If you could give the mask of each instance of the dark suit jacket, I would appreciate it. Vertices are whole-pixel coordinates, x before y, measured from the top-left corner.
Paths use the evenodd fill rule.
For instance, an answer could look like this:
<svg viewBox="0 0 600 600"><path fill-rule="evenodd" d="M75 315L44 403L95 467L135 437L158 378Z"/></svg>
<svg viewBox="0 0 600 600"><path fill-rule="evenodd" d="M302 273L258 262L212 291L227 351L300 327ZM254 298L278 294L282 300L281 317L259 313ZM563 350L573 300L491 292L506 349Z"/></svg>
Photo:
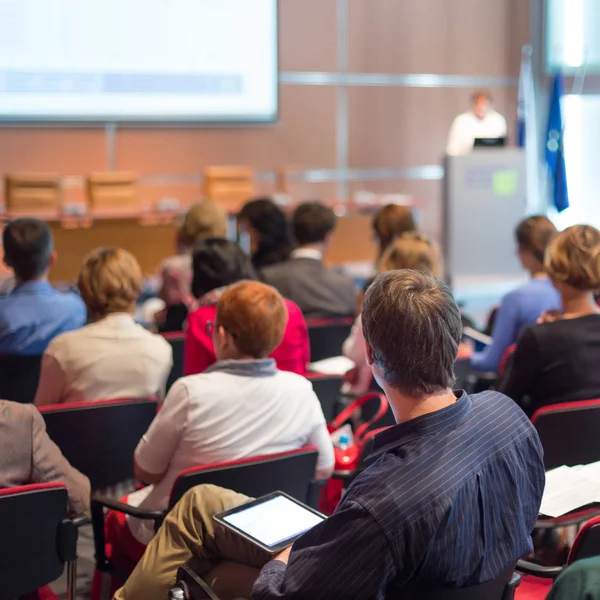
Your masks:
<svg viewBox="0 0 600 600"><path fill-rule="evenodd" d="M274 287L286 298L290 299L298 305L306 318L323 318L339 316L351 316L355 314L356 288L353 280L328 268L318 259L299 257L287 261L266 267L261 271L261 277L264 282Z"/></svg>

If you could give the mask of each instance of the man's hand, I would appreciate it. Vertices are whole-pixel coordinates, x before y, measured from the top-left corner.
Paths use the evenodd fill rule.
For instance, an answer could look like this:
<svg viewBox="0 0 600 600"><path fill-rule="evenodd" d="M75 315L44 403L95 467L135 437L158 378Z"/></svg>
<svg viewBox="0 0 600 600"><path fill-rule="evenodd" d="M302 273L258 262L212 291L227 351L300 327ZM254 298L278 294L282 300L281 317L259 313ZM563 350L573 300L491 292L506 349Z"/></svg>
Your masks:
<svg viewBox="0 0 600 600"><path fill-rule="evenodd" d="M290 545L281 552L274 557L273 560L278 560L286 564L287 565L289 558L289 556L291 552L292 546Z"/></svg>

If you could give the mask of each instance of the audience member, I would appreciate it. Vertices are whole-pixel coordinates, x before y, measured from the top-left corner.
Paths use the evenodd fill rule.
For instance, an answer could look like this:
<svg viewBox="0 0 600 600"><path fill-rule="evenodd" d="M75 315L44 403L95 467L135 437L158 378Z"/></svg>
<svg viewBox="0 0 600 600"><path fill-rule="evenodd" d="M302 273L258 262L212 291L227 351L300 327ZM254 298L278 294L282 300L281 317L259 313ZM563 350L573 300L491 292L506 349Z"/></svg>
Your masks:
<svg viewBox="0 0 600 600"><path fill-rule="evenodd" d="M436 248L427 236L414 232L407 232L394 240L388 247L380 259L379 266L380 272L402 269L411 269L438 275L440 267ZM371 370L367 362L365 343L363 332L361 315L359 314L355 321L350 334L343 345L342 351L344 355L355 363L356 367L346 375L344 392L355 395L361 395L367 392L371 384L372 378Z"/></svg>
<svg viewBox="0 0 600 600"><path fill-rule="evenodd" d="M293 213L292 224L294 237L299 247L292 252L290 260L263 268L260 275L262 280L278 289L281 294L298 305L307 319L347 316L353 316L355 311L356 288L352 279L326 267L323 263L323 257L329 244L330 238L335 226L335 215L331 209L317 202L300 204Z"/></svg>
<svg viewBox="0 0 600 600"><path fill-rule="evenodd" d="M541 323L525 329L518 343L500 388L505 393L521 404L529 415L543 405L600 397L600 370L597 365L600 355L600 309L594 298L594 292L600 288L600 232L592 226L575 225L558 234L550 244L546 253L545 268L550 279L560 294L562 302L563 314L549 313L540 319Z"/></svg>
<svg viewBox="0 0 600 600"><path fill-rule="evenodd" d="M43 418L34 406L4 400L0 400L0 488L7 488L36 483L59 483L67 486L69 515L88 515L90 503L90 484L87 478L71 466L62 454L60 450L48 436Z"/></svg>
<svg viewBox="0 0 600 600"><path fill-rule="evenodd" d="M192 267L191 257L194 245L203 239L211 237L225 237L227 232L227 220L225 212L215 203L209 199L203 198L191 206L178 226L176 239L177 255L164 259L159 268L161 286L157 296L165 302L166 306L163 318L159 320L159 330L164 331L181 331L189 309L193 301L191 293Z"/></svg>
<svg viewBox="0 0 600 600"><path fill-rule="evenodd" d="M286 326L287 314L284 300L274 288L258 282L247 281L231 286L222 293L217 303L215 321L208 324L218 362L201 374L182 378L176 382L167 397L161 410L140 442L135 453L136 477L151 485L130 495L128 502L150 510L167 508L171 488L180 471L190 467L282 452L308 445L316 446L319 452L316 479L328 479L333 469L333 448L320 404L309 381L300 375L278 370L274 360L268 357L281 340ZM135 539L146 545L153 536L153 522L130 519L129 528Z"/></svg>
<svg viewBox="0 0 600 600"><path fill-rule="evenodd" d="M137 398L164 394L166 381L172 366L172 353L170 345L163 338L148 331L134 321L133 315L142 284L142 276L139 264L129 252L115 247L94 250L86 257L78 278L78 285L92 322L79 330L63 334L54 339L43 356L41 375L35 401L36 405L41 405L113 398Z"/></svg>
<svg viewBox="0 0 600 600"><path fill-rule="evenodd" d="M398 424L375 436L373 451L375 462L358 476L347 490L334 515L305 533L293 545L265 565L252 591L253 600L289 599L407 597L424 585L435 599L440 587L464 587L479 584L511 572L517 560L534 549L530 535L538 515L544 484L542 448L534 427L512 400L492 390L472 396L452 393L453 367L461 337L461 316L448 288L431 275L405 269L380 275L367 291L363 307L363 322L369 364L378 383L384 388ZM248 502L248 497L213 486L198 486L189 491L173 509L117 598L159 600L174 581L177 568L191 559L201 577L221 561L229 559L261 568L268 559L239 537L234 540L213 524L212 514Z"/></svg>
<svg viewBox="0 0 600 600"><path fill-rule="evenodd" d="M252 263L255 269L259 270L267 266L286 261L289 257L293 247L289 225L285 213L271 200L267 198L259 198L248 202L244 205L238 215L239 232L248 234L249 238Z"/></svg>
<svg viewBox="0 0 600 600"><path fill-rule="evenodd" d="M41 355L46 349L50 341L61 333L79 328L86 323L86 311L83 301L76 294L57 292L48 281L48 273L56 262L57 255L54 249L52 234L48 224L40 220L31 218L21 218L8 223L3 232L4 262L14 273L16 285L8 296L0 297L0 353L23 355Z"/></svg>
<svg viewBox="0 0 600 600"><path fill-rule="evenodd" d="M474 370L496 372L507 349L516 342L523 329L527 326L535 324L542 313L548 310L560 310L560 296L544 271L544 255L548 244L557 232L552 222L545 216L532 216L522 221L515 230L519 258L524 269L528 271L531 278L528 283L512 291L503 298L495 316L492 334L492 344L471 357L471 364Z"/></svg>
<svg viewBox="0 0 600 600"><path fill-rule="evenodd" d="M552 587L545 600L600 600L600 556L594 556L578 560L563 570L552 586Z"/></svg>
<svg viewBox="0 0 600 600"><path fill-rule="evenodd" d="M404 206L393 204L389 204L378 211L373 220L372 224L376 240L378 244L378 261L380 260L385 251L395 238L402 236L405 233L417 231L417 226L412 213L410 209Z"/></svg>
<svg viewBox="0 0 600 600"><path fill-rule="evenodd" d="M185 341L184 362L184 371L186 375L200 373L216 361L216 357L212 337L207 330L207 323L214 322L219 298L228 286L242 280L253 280L258 279L248 257L237 244L220 238L211 238L203 241L197 245L193 255L193 271L192 292L197 299L198 308L189 314ZM271 354L279 369L304 374L310 359L310 348L306 323L300 309L292 301L284 300L288 315L287 325L282 341Z"/></svg>

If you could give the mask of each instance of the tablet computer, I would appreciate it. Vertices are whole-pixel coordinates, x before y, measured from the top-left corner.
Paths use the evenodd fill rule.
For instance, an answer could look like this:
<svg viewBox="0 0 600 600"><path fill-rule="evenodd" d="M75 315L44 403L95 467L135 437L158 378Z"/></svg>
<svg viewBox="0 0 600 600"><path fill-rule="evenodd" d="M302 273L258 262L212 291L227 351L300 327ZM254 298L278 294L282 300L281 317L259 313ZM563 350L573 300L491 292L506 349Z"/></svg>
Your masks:
<svg viewBox="0 0 600 600"><path fill-rule="evenodd" d="M282 492L274 492L240 506L214 516L215 521L245 538L270 554L276 554L291 544L301 535L308 530L326 519L324 515Z"/></svg>

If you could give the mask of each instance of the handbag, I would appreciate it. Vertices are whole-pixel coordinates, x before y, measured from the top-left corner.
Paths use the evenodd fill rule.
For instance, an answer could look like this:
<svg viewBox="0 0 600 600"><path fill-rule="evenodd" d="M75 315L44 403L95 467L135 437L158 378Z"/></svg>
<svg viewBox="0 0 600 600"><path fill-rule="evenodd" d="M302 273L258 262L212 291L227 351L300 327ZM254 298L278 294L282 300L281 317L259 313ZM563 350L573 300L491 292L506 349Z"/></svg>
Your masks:
<svg viewBox="0 0 600 600"><path fill-rule="evenodd" d="M322 490L320 499L319 508L322 512L328 515L332 514L341 499L345 481L357 471L360 466L364 444L364 439L367 433L372 430L374 425L385 416L389 408L387 398L381 393L372 392L359 397L346 407L327 427L330 434L335 433L348 421L355 417L360 417L364 405L372 401L379 400L379 405L374 415L368 420L360 425L354 433L354 440L345 448L334 447L335 464L333 478L328 481Z"/></svg>

